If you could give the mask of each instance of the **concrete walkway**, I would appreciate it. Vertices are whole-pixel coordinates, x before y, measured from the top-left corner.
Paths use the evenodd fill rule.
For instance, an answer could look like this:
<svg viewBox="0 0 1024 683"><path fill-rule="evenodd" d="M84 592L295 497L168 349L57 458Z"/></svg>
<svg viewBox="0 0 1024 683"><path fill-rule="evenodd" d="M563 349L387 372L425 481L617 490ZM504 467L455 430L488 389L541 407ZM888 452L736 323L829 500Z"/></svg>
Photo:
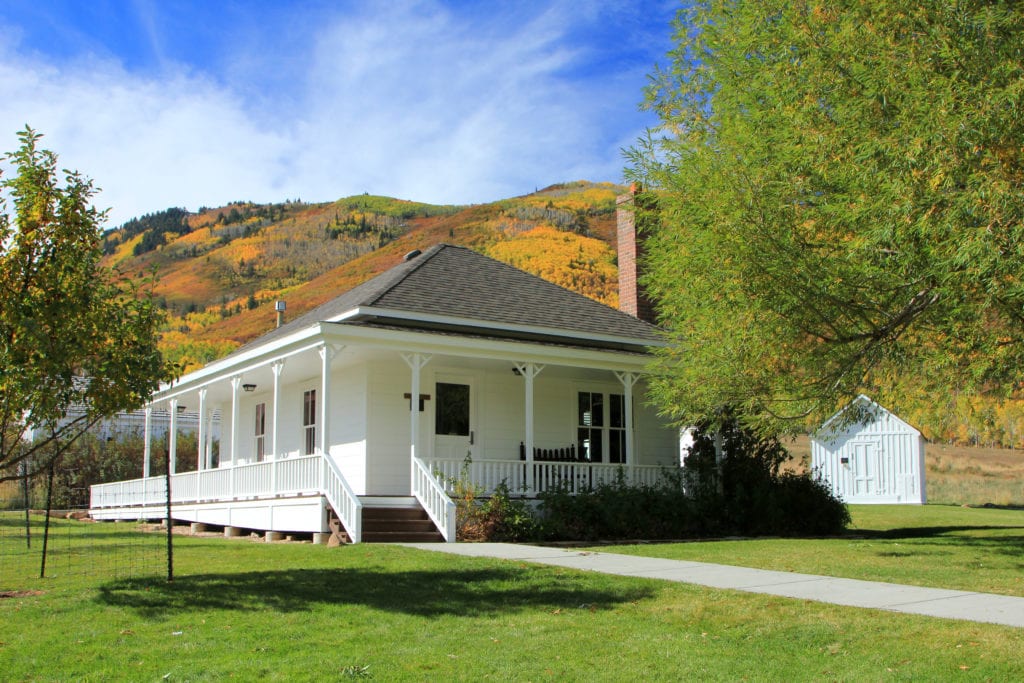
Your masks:
<svg viewBox="0 0 1024 683"><path fill-rule="evenodd" d="M1024 628L1024 598L966 591L920 587L897 584L756 569L714 564L570 549L499 543L424 543L404 545L425 550L475 557L486 557L528 562L627 576L650 578L844 605L945 618L984 622Z"/></svg>

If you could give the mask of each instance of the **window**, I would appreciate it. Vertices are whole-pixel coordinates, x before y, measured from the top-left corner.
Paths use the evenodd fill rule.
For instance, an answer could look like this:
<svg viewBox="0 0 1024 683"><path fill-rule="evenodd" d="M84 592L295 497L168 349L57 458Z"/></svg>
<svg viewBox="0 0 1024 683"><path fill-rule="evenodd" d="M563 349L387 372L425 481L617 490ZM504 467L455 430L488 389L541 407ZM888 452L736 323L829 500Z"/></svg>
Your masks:
<svg viewBox="0 0 1024 683"><path fill-rule="evenodd" d="M577 446L582 459L591 462L607 462L621 464L626 463L626 420L624 395L585 391L578 393Z"/></svg>
<svg viewBox="0 0 1024 683"><path fill-rule="evenodd" d="M436 386L437 402L436 406L435 435L470 436L470 386L465 384L439 383Z"/></svg>
<svg viewBox="0 0 1024 683"><path fill-rule="evenodd" d="M306 455L314 454L316 450L316 389L305 391L303 397L303 430L304 448L303 453Z"/></svg>
<svg viewBox="0 0 1024 683"><path fill-rule="evenodd" d="M603 453L604 397L602 393L584 392L578 392L578 451L582 459L592 462L601 462Z"/></svg>
<svg viewBox="0 0 1024 683"><path fill-rule="evenodd" d="M265 455L265 433L266 411L265 403L258 403L255 407L255 457L257 462L263 462Z"/></svg>
<svg viewBox="0 0 1024 683"><path fill-rule="evenodd" d="M620 394L610 394L608 398L610 414L609 425L609 462L622 464L626 462L625 397Z"/></svg>

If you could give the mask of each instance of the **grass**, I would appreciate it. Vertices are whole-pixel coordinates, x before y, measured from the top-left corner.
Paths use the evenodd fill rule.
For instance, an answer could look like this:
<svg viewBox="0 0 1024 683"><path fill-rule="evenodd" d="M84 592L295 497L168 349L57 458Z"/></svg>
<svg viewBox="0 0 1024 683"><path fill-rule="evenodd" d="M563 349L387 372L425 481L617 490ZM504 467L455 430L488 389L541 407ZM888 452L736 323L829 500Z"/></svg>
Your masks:
<svg viewBox="0 0 1024 683"><path fill-rule="evenodd" d="M176 539L176 579L172 584L153 576L120 577L110 572L74 572L72 564L52 579L0 575L0 590L41 591L0 600L0 679L14 681L97 680L332 680L361 677L383 680L617 680L628 679L775 680L788 678L842 680L1011 680L1024 678L1019 629L865 610L497 560L455 557L387 545L360 545L340 548L189 537ZM60 521L58 534L87 536L94 553L115 553L129 525L91 525ZM19 551L14 532L0 537L0 558Z"/></svg>
<svg viewBox="0 0 1024 683"><path fill-rule="evenodd" d="M1024 511L929 505L922 506L860 505L849 507L854 522L846 536L823 539L751 539L615 546L614 552L843 577L1020 596L1024 596Z"/></svg>

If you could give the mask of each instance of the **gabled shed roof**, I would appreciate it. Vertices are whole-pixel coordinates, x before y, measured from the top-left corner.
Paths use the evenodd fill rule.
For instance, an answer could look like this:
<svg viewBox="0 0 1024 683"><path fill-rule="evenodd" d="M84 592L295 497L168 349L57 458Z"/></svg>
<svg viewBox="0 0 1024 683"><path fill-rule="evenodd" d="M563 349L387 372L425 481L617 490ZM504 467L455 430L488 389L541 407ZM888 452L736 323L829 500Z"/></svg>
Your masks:
<svg viewBox="0 0 1024 683"><path fill-rule="evenodd" d="M381 325L451 332L482 333L503 338L567 342L600 348L632 350L659 343L657 328L632 316L513 267L460 246L438 244L242 347L236 353L267 344L313 325L325 322L344 324Z"/></svg>
<svg viewBox="0 0 1024 683"><path fill-rule="evenodd" d="M873 421L886 414L893 421L905 428L905 431L920 436L920 430L907 422L894 413L864 394L860 394L848 404L823 423L812 435L811 439L826 442L835 438L844 430L855 424L866 424L865 418L871 417ZM864 411L858 415L847 415L852 411Z"/></svg>

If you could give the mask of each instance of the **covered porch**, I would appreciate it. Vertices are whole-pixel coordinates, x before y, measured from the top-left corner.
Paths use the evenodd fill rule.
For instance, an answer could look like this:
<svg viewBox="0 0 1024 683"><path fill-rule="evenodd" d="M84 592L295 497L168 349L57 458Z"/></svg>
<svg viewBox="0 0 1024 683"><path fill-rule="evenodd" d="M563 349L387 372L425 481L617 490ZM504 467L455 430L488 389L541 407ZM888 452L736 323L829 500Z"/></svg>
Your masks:
<svg viewBox="0 0 1024 683"><path fill-rule="evenodd" d="M172 425L160 450L173 465L170 477L172 516L180 520L270 531L328 533L333 513L353 541L362 538L362 506L370 499L409 497L424 509L446 540L454 540L454 506L449 495L456 479L467 478L486 495L504 484L512 494L529 498L557 488L575 492L622 478L632 483L654 484L664 468L676 466L676 443L651 412L639 404L644 356L600 350L430 335L408 330L379 330L322 323L316 338L268 353L221 361L158 393L146 409L167 408ZM91 513L95 519L164 518L166 503L165 477L152 471L154 445L146 429L143 478L92 487ZM197 406L200 417L195 470L175 473L178 431L174 416L185 406ZM209 419L217 409L223 417L222 437L212 438Z"/></svg>

